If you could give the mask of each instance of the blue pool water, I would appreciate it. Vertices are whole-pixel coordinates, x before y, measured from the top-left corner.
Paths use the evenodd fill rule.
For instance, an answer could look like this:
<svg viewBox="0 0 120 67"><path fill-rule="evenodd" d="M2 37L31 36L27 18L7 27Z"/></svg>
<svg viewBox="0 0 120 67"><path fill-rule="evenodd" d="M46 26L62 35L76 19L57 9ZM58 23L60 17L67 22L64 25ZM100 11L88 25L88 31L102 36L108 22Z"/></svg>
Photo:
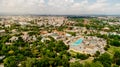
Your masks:
<svg viewBox="0 0 120 67"><path fill-rule="evenodd" d="M81 38L79 39L73 43L72 42L72 46L76 46L80 45L83 41L83 39Z"/></svg>

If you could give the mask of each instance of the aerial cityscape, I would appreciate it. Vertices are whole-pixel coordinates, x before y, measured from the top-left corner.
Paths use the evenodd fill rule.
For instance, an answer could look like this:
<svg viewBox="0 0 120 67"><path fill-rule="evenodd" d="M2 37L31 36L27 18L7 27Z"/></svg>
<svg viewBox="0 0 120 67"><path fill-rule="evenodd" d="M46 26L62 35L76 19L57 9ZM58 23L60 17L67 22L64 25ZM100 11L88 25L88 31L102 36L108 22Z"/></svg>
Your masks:
<svg viewBox="0 0 120 67"><path fill-rule="evenodd" d="M120 67L120 11L120 1L116 0L115 1L109 0L55 0L1 0L0 3L0 67Z"/></svg>

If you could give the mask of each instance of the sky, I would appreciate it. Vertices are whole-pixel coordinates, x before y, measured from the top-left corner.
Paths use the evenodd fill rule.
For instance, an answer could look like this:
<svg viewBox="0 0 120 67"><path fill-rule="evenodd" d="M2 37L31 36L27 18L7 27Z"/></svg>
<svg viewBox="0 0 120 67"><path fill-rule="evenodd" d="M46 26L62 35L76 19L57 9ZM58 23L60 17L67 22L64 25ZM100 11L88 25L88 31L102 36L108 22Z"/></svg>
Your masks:
<svg viewBox="0 0 120 67"><path fill-rule="evenodd" d="M89 14L108 14L112 15L117 14L117 15L119 14L120 16L120 0L0 0L0 14L34 14L45 15L43 14L52 15L52 14L59 15L74 15Z"/></svg>

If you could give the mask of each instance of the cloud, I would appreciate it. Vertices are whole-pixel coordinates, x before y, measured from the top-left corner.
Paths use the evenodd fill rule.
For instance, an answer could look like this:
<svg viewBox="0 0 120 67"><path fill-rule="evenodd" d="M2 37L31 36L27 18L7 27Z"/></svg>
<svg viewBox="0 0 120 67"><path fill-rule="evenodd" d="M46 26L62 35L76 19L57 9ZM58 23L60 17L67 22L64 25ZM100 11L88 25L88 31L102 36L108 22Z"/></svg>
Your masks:
<svg viewBox="0 0 120 67"><path fill-rule="evenodd" d="M96 2L91 5L88 6L88 10L92 13L93 12L101 13L105 12L106 9L109 4L105 1L107 0L97 0Z"/></svg>
<svg viewBox="0 0 120 67"><path fill-rule="evenodd" d="M117 7L120 7L120 3L118 3L114 5Z"/></svg>
<svg viewBox="0 0 120 67"><path fill-rule="evenodd" d="M102 3L108 1L106 0L97 0L97 3Z"/></svg>
<svg viewBox="0 0 120 67"><path fill-rule="evenodd" d="M2 0L0 3L0 9L1 11L0 12L9 13L33 13L37 12L38 9L43 8L44 8L44 4L46 2L43 0Z"/></svg>
<svg viewBox="0 0 120 67"><path fill-rule="evenodd" d="M112 14L119 13L120 9L119 6L120 8L120 3L115 4L117 3L115 3L111 5L112 4L108 1L110 0L95 0L94 2L90 3L92 0L83 0L79 1L73 0L47 0L49 1L43 0L0 0L0 13L10 13L15 14L13 13L18 14L105 14L103 13L108 14Z"/></svg>

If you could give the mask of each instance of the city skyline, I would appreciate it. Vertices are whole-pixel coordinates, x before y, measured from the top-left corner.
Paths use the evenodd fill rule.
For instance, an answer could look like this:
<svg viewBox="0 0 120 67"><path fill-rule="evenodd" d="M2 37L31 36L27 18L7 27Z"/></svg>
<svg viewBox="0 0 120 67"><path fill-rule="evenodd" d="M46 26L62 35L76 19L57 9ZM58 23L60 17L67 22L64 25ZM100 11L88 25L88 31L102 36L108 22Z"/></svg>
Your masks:
<svg viewBox="0 0 120 67"><path fill-rule="evenodd" d="M113 0L115 1L109 0L1 0L0 3L0 14L30 14L45 15L78 15L83 14L81 15L88 14L96 14L111 15L116 15L120 14L120 7L119 9L120 5L120 0Z"/></svg>

